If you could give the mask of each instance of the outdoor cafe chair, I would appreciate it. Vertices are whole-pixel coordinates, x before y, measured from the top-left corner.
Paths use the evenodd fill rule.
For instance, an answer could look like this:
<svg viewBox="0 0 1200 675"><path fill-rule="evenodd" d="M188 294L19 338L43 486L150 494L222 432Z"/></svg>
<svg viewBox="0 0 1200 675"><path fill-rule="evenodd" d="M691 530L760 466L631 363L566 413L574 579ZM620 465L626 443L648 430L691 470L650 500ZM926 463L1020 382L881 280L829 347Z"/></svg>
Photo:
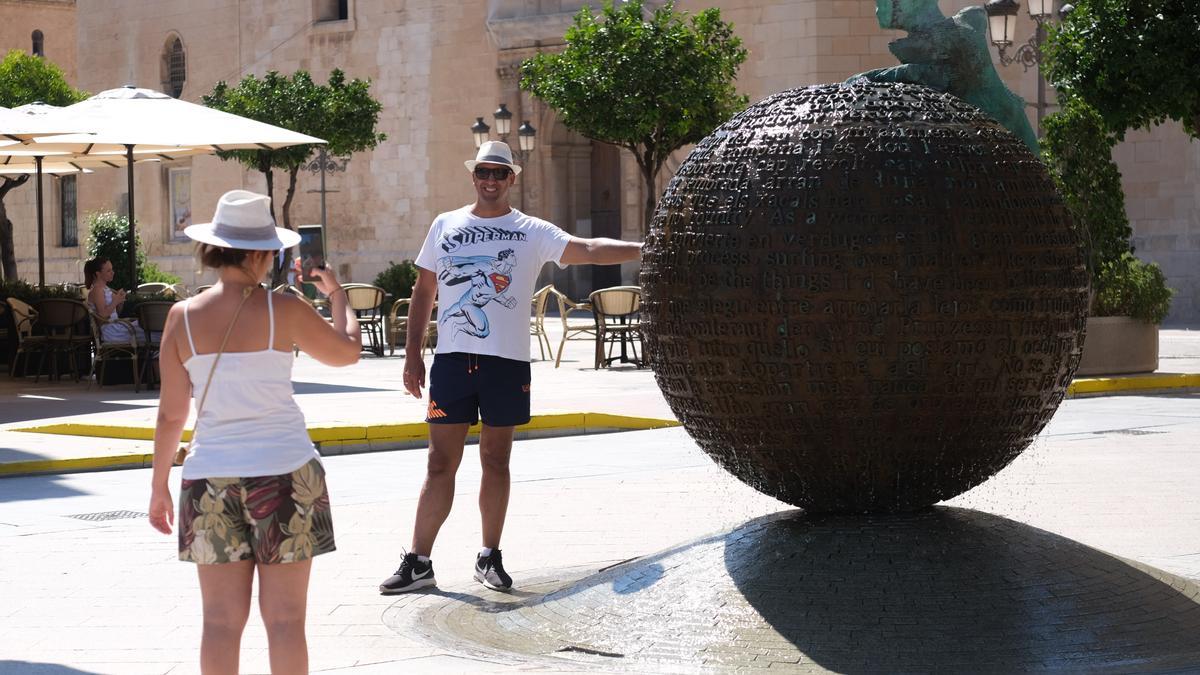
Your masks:
<svg viewBox="0 0 1200 675"><path fill-rule="evenodd" d="M212 285L200 285L195 288L192 293L193 296L211 288L212 288Z"/></svg>
<svg viewBox="0 0 1200 675"><path fill-rule="evenodd" d="M171 285L169 284L158 282L151 282L138 285L135 293L144 295L153 294L164 294L172 291Z"/></svg>
<svg viewBox="0 0 1200 675"><path fill-rule="evenodd" d="M293 285L286 285L281 292L297 297L311 307L315 307L314 300L306 295L303 290Z"/></svg>
<svg viewBox="0 0 1200 675"><path fill-rule="evenodd" d="M90 325L91 329L92 360L90 369L89 390L93 379L100 387L104 386L106 366L111 361L129 361L135 392L140 391L141 375L138 365L141 348L138 343L137 334L139 329L129 319L111 319L98 314L89 308ZM121 330L110 331L110 339L103 338L104 328L109 325L121 326ZM120 335L119 339L111 339L113 334Z"/></svg>
<svg viewBox="0 0 1200 675"><path fill-rule="evenodd" d="M38 312L28 304L14 297L9 297L6 302L12 313L17 342L17 346L10 365L10 375L15 378L18 373L24 373L19 367L20 356L25 356L25 370L27 370L31 354L37 353L45 348L45 336L34 334L34 327L38 318Z"/></svg>
<svg viewBox="0 0 1200 675"><path fill-rule="evenodd" d="M386 293L381 287L366 284L349 283L341 285L346 293L348 306L356 313L360 329L369 339L370 351L378 356L382 357L384 348L383 317L382 307Z"/></svg>
<svg viewBox="0 0 1200 675"><path fill-rule="evenodd" d="M530 333L537 341L542 361L547 358L547 353L554 354L545 327L545 312L551 292L554 288L553 284L549 284L536 291L531 299L531 309L532 313L530 327Z"/></svg>
<svg viewBox="0 0 1200 675"><path fill-rule="evenodd" d="M408 314L411 304L411 298L401 298L394 303L388 314L388 322L387 339L389 350L389 355L394 355L396 345L399 344L403 347L407 338L408 326ZM436 300L433 306L433 311L424 338L422 349L429 349L431 354L436 346L437 332L436 307Z"/></svg>
<svg viewBox="0 0 1200 675"><path fill-rule="evenodd" d="M590 294L590 298L596 331L595 369L606 367L616 360L635 363L639 368L644 365L638 353L642 335L640 316L642 297L640 286L621 286L597 290ZM612 356L613 346L620 345L620 356ZM628 356L632 350L632 359Z"/></svg>
<svg viewBox="0 0 1200 675"><path fill-rule="evenodd" d="M59 369L60 358L65 357L77 381L81 374L76 356L80 351L91 347L93 338L88 327L89 317L91 313L87 305L82 301L63 298L47 298L38 301L36 306L38 317L37 322L44 334L44 346L40 351L40 358L35 382L40 381L40 376L44 369L46 357L50 355L51 377L55 378L60 377Z"/></svg>
<svg viewBox="0 0 1200 675"><path fill-rule="evenodd" d="M146 382L149 388L157 380L155 367L158 363L161 349L161 342L170 309L176 303L169 301L146 301L137 305L138 324L144 332L145 338L145 349L142 367L141 381Z"/></svg>
<svg viewBox="0 0 1200 675"><path fill-rule="evenodd" d="M590 312L592 308L590 303L576 303L556 288L551 288L550 293L557 301L563 331L555 363L556 369L560 365L565 345L568 340L588 339L595 336L595 324L590 320L585 323L580 321L571 322L570 315L576 312Z"/></svg>

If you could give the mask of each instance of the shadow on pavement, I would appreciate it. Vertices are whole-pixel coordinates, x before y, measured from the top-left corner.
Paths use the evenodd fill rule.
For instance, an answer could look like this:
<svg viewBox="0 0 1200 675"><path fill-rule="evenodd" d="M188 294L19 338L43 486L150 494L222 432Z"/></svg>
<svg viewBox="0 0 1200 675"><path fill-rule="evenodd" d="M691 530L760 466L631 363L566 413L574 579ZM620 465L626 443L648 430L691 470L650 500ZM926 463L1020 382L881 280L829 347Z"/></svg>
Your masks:
<svg viewBox="0 0 1200 675"><path fill-rule="evenodd" d="M92 675L95 671L87 671L56 664L41 663L0 659L0 672L9 675L58 675L79 674Z"/></svg>
<svg viewBox="0 0 1200 675"><path fill-rule="evenodd" d="M750 523L730 533L725 546L725 567L747 604L790 644L821 666L837 672L865 672L882 667L909 670L971 669L982 664L999 673L1047 669L1073 671L1118 667L1130 672L1200 666L1200 585L1130 562L1045 531L987 513L955 508L937 508L921 514L873 517L813 517L798 513Z"/></svg>
<svg viewBox="0 0 1200 675"><path fill-rule="evenodd" d="M6 397L0 408L0 424L30 422L63 417L123 411L158 406L158 392L143 392L136 394L130 391L119 394L126 399L145 398L144 403L128 403L89 399L77 399L50 395L34 398L22 396ZM52 392L57 395L63 392Z"/></svg>
<svg viewBox="0 0 1200 675"><path fill-rule="evenodd" d="M1200 584L1101 552L1060 536L1012 520L965 509L943 507L903 516L816 517L793 511L776 514L572 581L563 577L532 580L524 588L544 593L510 601L487 594L453 593L402 614L431 627L433 641L532 656L572 654L572 659L629 658L633 672L642 664L737 669L751 665L851 673L900 672L1195 672L1200 660Z"/></svg>
<svg viewBox="0 0 1200 675"><path fill-rule="evenodd" d="M63 477L56 475L4 477L0 474L0 503L56 498L80 495L89 493L61 484ZM47 457L26 451L0 447L0 463L32 461L48 459ZM3 666L4 662L0 660L0 673L7 673Z"/></svg>
<svg viewBox="0 0 1200 675"><path fill-rule="evenodd" d="M330 384L309 382L293 381L293 390L295 395L341 393L382 392L393 391L400 393L401 389L380 388Z"/></svg>

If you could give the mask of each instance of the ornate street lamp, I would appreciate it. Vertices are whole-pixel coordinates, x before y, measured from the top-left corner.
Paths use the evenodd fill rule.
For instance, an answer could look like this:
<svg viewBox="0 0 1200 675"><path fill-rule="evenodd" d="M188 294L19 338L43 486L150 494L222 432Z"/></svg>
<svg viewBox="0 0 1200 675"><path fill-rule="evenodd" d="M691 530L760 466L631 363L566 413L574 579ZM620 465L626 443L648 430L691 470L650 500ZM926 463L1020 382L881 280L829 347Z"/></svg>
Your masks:
<svg viewBox="0 0 1200 675"><path fill-rule="evenodd" d="M316 190L307 190L308 193L320 193L322 252L328 252L326 239L327 221L327 215L326 194L339 191L326 189L326 175L329 173L346 172L351 157L333 157L328 155L324 145L318 147L318 154L315 159L304 165L304 169L311 173L320 175L320 188Z"/></svg>
<svg viewBox="0 0 1200 675"><path fill-rule="evenodd" d="M988 18L989 30L992 43L999 48L1003 63L1005 49L1012 45L1015 32L1016 17L1020 8L1015 0L990 0L984 8Z"/></svg>
<svg viewBox="0 0 1200 675"><path fill-rule="evenodd" d="M518 129L518 137L519 151L523 154L529 153L533 151L535 146L536 129L530 124L528 120L524 120Z"/></svg>
<svg viewBox="0 0 1200 675"><path fill-rule="evenodd" d="M479 147L488 140L489 136L490 127L484 122L482 117L477 117L475 123L470 128L474 138L474 143L477 148Z"/></svg>
<svg viewBox="0 0 1200 675"><path fill-rule="evenodd" d="M536 130L527 120L523 120L517 131L518 141L518 147L512 149L523 158L534 150L536 143ZM512 132L512 124L513 114L507 107L506 103L500 103L493 114L496 132L501 141L507 142ZM476 148L489 139L491 127L484 122L482 117L477 117L475 123L470 127Z"/></svg>
<svg viewBox="0 0 1200 675"><path fill-rule="evenodd" d="M1058 0L1029 0L1029 13L1036 25L1035 33L1010 56L1006 51L1014 44L1016 18L1019 11L1019 3L1015 0L990 0L984 7L987 15L991 42L998 49L999 61L1003 67L1019 62L1027 72L1032 67L1037 67L1038 85L1038 102L1032 106L1037 109L1038 135L1042 134L1041 122L1049 105L1046 101L1045 80L1040 68L1042 57L1042 46L1046 37L1046 27L1055 17L1054 7ZM1064 18L1074 7L1065 3L1057 13L1059 18Z"/></svg>
<svg viewBox="0 0 1200 675"><path fill-rule="evenodd" d="M511 130L511 122L513 115L507 108L505 103L500 103L497 110L492 114L495 121L497 133L502 139L507 137Z"/></svg>

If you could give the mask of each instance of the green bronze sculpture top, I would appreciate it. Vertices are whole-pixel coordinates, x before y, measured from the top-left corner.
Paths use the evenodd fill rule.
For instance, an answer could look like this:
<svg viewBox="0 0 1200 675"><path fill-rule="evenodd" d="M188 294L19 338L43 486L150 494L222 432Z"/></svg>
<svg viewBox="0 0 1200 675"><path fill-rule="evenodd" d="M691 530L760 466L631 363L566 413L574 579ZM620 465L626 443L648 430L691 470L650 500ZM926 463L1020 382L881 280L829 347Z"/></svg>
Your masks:
<svg viewBox="0 0 1200 675"><path fill-rule="evenodd" d="M942 14L936 0L876 0L876 12L880 27L907 31L908 36L892 41L888 48L903 65L864 72L849 79L863 78L877 82L897 82L924 85L956 96L986 112L1024 141L1035 154L1039 153L1037 138L1024 112L1024 100L1008 89L998 76L991 59L986 36L987 19L982 7L974 6L965 8L951 18Z"/></svg>

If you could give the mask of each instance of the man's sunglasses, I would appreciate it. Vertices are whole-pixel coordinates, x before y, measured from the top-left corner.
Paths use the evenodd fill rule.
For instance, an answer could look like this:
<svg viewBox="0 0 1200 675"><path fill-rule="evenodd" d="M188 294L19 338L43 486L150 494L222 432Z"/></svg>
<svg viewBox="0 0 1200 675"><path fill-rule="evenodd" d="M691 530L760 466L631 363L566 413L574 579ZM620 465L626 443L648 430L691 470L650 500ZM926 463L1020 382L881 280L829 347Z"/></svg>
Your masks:
<svg viewBox="0 0 1200 675"><path fill-rule="evenodd" d="M511 169L504 167L496 168L476 167L473 172L475 177L481 180L486 180L490 179L499 180L505 180L512 174Z"/></svg>

